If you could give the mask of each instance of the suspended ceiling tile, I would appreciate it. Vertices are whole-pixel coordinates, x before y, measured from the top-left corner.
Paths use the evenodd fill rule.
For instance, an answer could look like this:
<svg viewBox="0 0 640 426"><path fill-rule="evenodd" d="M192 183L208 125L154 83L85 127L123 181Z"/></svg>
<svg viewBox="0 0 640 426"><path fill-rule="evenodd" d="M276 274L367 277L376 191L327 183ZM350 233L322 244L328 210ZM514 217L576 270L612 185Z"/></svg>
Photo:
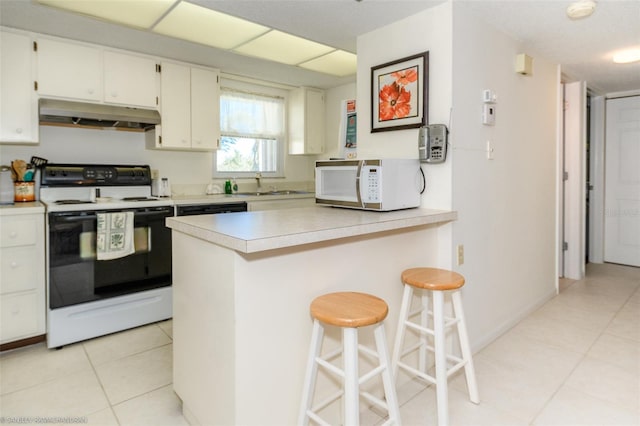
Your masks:
<svg viewBox="0 0 640 426"><path fill-rule="evenodd" d="M334 75L342 77L354 74L357 72L357 56L354 54L340 50L337 50L328 54L300 64L299 66L303 68Z"/></svg>
<svg viewBox="0 0 640 426"><path fill-rule="evenodd" d="M153 31L162 34L223 49L230 49L267 32L269 28L197 5L185 2L181 2L154 27Z"/></svg>
<svg viewBox="0 0 640 426"><path fill-rule="evenodd" d="M120 0L103 0L81 1L59 0L38 0L39 3L50 6L122 24L143 29L149 29L177 0L129 0L126 3Z"/></svg>
<svg viewBox="0 0 640 426"><path fill-rule="evenodd" d="M330 52L335 48L275 30L269 32L234 49L235 52L283 63L291 65L295 65Z"/></svg>

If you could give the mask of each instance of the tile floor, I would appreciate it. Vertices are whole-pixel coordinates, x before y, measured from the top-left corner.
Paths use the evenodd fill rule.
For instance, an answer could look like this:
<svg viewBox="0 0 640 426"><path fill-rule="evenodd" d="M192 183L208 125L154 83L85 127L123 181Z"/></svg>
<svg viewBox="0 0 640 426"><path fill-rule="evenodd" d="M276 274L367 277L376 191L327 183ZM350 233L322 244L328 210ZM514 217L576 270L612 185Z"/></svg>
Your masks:
<svg viewBox="0 0 640 426"><path fill-rule="evenodd" d="M450 389L450 418L453 425L640 425L640 268L606 265L588 265L587 278L577 281L562 280L560 294L474 356L481 401L479 405L468 403L463 375L452 378ZM185 425L179 400L172 391L172 322L166 321L68 346L57 352L41 344L2 353L0 359L0 422L6 424L13 416L64 424L67 419L95 425ZM405 425L437 424L434 389L414 380L400 388L401 414ZM363 418L369 424L381 424L383 419L370 410Z"/></svg>

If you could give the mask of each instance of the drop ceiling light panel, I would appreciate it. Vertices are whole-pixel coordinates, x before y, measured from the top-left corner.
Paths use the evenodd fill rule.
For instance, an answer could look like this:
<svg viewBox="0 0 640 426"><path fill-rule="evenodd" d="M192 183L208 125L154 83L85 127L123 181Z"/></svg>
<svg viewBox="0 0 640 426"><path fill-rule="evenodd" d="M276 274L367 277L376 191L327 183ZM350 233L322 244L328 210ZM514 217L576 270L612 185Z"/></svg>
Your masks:
<svg viewBox="0 0 640 426"><path fill-rule="evenodd" d="M71 1L71 0L37 0L41 4L46 5L122 24L138 28L148 29L174 4L176 0L139 0L123 2L116 0Z"/></svg>
<svg viewBox="0 0 640 426"><path fill-rule="evenodd" d="M349 75L355 74L357 70L357 56L354 54L340 50L337 50L328 54L301 64L298 66L311 70L343 77Z"/></svg>
<svg viewBox="0 0 640 426"><path fill-rule="evenodd" d="M230 49L256 37L266 32L269 28L241 19L214 11L210 9L189 3L181 2L154 27L153 31L161 34L178 38L223 49Z"/></svg>
<svg viewBox="0 0 640 426"><path fill-rule="evenodd" d="M291 65L296 65L300 63L325 54L331 52L334 48L275 30L269 32L253 40L234 49L235 52Z"/></svg>

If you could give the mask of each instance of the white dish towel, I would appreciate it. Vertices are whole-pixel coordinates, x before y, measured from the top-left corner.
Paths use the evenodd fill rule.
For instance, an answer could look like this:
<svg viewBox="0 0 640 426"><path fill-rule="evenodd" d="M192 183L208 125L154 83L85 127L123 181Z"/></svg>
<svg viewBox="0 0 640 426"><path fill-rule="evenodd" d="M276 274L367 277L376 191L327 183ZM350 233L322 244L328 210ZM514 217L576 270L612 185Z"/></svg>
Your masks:
<svg viewBox="0 0 640 426"><path fill-rule="evenodd" d="M134 212L118 212L116 213L97 213L97 238L96 244L97 260L111 260L127 256L135 252L133 233L134 234Z"/></svg>

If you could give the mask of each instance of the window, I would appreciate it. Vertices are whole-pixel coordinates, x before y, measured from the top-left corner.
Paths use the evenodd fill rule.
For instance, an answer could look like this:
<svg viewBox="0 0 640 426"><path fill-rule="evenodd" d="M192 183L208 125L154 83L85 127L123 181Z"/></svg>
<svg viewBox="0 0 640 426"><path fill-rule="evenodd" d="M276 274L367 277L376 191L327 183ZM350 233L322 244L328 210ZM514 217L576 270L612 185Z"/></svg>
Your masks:
<svg viewBox="0 0 640 426"><path fill-rule="evenodd" d="M214 153L214 175L220 177L232 177L253 176L259 172L265 176L283 176L285 98L268 94L259 94L231 88L222 87L220 98L221 141L219 149Z"/></svg>

